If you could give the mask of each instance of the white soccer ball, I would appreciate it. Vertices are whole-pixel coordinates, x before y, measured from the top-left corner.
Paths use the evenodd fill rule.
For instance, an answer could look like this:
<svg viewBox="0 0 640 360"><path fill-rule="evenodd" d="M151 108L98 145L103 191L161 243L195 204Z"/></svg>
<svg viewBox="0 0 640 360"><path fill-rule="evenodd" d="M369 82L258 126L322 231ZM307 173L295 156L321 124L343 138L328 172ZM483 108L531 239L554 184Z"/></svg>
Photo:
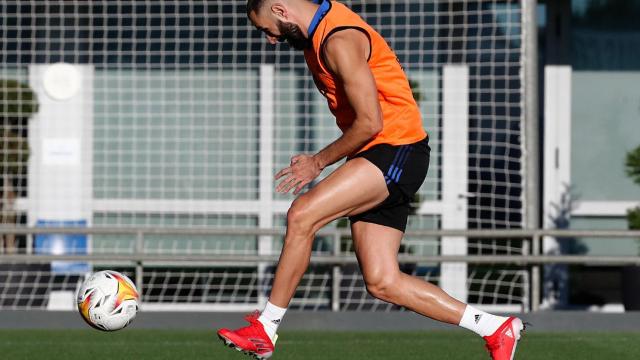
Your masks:
<svg viewBox="0 0 640 360"><path fill-rule="evenodd" d="M105 331L112 331L119 330L127 326L135 317L138 310L139 294L133 282L127 276L115 271L108 270L95 273L88 277L79 290L76 298L79 311L82 317L88 324L97 329Z"/></svg>

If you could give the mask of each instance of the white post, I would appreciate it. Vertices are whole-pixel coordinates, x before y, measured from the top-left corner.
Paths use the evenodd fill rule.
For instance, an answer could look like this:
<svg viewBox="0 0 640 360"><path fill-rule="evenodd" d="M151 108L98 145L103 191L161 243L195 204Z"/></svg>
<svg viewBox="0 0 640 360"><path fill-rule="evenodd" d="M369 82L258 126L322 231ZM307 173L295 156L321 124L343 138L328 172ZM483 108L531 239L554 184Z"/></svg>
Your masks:
<svg viewBox="0 0 640 360"><path fill-rule="evenodd" d="M38 99L39 111L30 121L29 145L31 150L29 162L28 207L27 213L29 226L33 226L39 221L74 222L83 221L89 226L92 218L93 120L93 92L94 68L90 65L75 65L63 63L40 65L29 65L29 82ZM74 306L74 293L70 291L52 291L47 305L48 310L72 310ZM79 263L53 262L52 268L57 267L63 271L87 271L88 264ZM63 253L69 251L64 242L52 240L50 252L55 253ZM33 238L29 237L28 252L33 251ZM90 250L90 240L87 236L87 251Z"/></svg>
<svg viewBox="0 0 640 360"><path fill-rule="evenodd" d="M545 66L545 84L544 175L544 185L543 204L544 220L543 225L545 229L568 228L571 210L570 186L571 178L571 88L572 70L570 66ZM544 273L544 284L543 307L552 307L558 304L566 303L568 294L566 266L558 265L546 265ZM555 237L543 237L543 254L558 254L562 252L560 244Z"/></svg>
<svg viewBox="0 0 640 360"><path fill-rule="evenodd" d="M446 65L443 69L443 106L442 155L442 201L443 205L442 222L442 229L467 229L468 155L468 134L469 68L464 65ZM440 286L450 295L461 301L466 302L468 294L467 283L467 264L463 262L451 262L441 264L441 271ZM441 255L467 255L467 239L463 237L443 237L441 241Z"/></svg>
<svg viewBox="0 0 640 360"><path fill-rule="evenodd" d="M29 162L29 178L28 223L32 226L39 220L86 220L90 226L92 210L93 113L93 90L94 68L90 65L75 65L61 63L49 65L31 65L29 69L29 83L38 97L39 111L30 121L29 143L31 151Z"/></svg>
<svg viewBox="0 0 640 360"><path fill-rule="evenodd" d="M274 214L273 205L273 191L274 187L273 176L273 162L274 150L273 142L274 102L274 92L275 88L274 75L274 66L269 64L264 64L260 66L259 78L260 76L260 92L259 96L260 106L260 143L259 147L260 151L259 164L259 200L260 204L259 215L259 227L262 229L271 229L273 226L273 218ZM265 306L268 299L265 290L262 286L266 281L265 276L266 269L270 265L267 263L260 263L258 267L258 302L261 307ZM258 255L271 255L272 251L272 236L260 236L258 242Z"/></svg>

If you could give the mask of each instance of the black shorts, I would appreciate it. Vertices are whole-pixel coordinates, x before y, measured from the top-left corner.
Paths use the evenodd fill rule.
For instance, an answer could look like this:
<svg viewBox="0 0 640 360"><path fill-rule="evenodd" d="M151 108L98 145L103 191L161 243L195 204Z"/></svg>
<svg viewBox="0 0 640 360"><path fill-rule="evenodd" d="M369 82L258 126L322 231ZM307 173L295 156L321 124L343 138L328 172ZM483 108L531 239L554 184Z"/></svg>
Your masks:
<svg viewBox="0 0 640 360"><path fill-rule="evenodd" d="M361 157L367 159L381 170L386 180L389 196L381 203L368 211L349 217L350 222L363 221L391 227L404 232L406 228L408 216L410 211L410 204L415 194L419 189L426 177L429 165L430 155L429 139L427 138L412 144L396 146L385 144L376 145L360 153L356 154L353 158Z"/></svg>

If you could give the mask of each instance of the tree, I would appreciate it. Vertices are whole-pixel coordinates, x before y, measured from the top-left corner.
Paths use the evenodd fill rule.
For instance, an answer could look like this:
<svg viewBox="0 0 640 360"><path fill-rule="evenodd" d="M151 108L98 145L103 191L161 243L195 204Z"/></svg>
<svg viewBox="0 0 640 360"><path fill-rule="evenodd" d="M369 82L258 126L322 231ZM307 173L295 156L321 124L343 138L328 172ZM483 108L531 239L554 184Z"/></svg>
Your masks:
<svg viewBox="0 0 640 360"><path fill-rule="evenodd" d="M0 191L0 225L15 225L18 219L17 213L15 209L15 200L18 196L16 189L16 182L25 177L27 172L26 164L29 156L29 150L26 130L29 118L38 111L38 107L36 95L27 85L14 80L0 80L0 180L1 184ZM0 234L0 238L4 243L8 252L15 252L15 236Z"/></svg>
<svg viewBox="0 0 640 360"><path fill-rule="evenodd" d="M627 154L626 163L626 169L627 173L636 184L640 185L640 146L631 151ZM640 206L628 211L629 228L632 229L640 230Z"/></svg>

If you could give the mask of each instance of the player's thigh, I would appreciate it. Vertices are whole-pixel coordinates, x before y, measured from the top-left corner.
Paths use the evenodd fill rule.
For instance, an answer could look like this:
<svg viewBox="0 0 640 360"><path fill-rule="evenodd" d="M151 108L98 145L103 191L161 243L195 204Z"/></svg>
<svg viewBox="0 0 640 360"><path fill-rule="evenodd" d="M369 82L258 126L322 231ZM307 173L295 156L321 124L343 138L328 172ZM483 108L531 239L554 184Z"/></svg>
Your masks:
<svg viewBox="0 0 640 360"><path fill-rule="evenodd" d="M302 207L306 217L311 217L316 223L325 223L350 213L355 209L370 209L384 201L388 195L387 187L382 172L374 165L366 159L356 158L345 163L307 192L299 197L294 203L293 207Z"/></svg>
<svg viewBox="0 0 640 360"><path fill-rule="evenodd" d="M397 257L403 234L400 230L386 226L363 221L359 221L351 224L351 228L354 247L359 264L364 277L367 283L376 283L387 280L400 272Z"/></svg>

